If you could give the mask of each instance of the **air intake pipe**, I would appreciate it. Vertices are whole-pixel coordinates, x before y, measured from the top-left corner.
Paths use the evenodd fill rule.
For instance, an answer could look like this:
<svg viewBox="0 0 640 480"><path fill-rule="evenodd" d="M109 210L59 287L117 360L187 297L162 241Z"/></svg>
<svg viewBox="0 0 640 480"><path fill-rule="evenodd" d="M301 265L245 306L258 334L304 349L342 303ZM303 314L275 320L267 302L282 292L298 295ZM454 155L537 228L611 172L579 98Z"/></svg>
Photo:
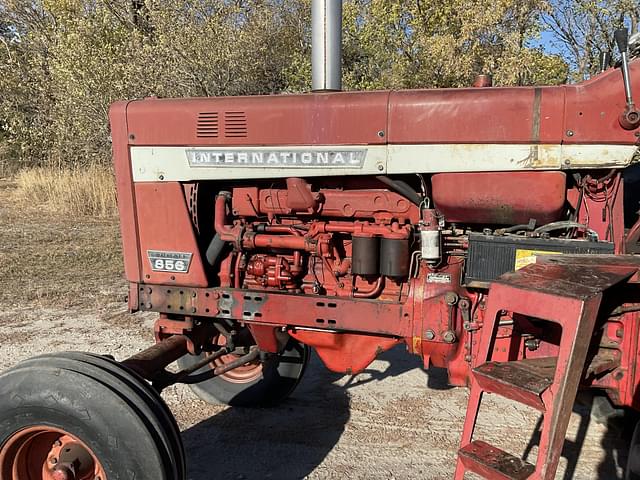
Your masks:
<svg viewBox="0 0 640 480"><path fill-rule="evenodd" d="M341 70L342 56L342 0L312 0L312 88L313 92L332 91L342 91L342 74Z"/></svg>

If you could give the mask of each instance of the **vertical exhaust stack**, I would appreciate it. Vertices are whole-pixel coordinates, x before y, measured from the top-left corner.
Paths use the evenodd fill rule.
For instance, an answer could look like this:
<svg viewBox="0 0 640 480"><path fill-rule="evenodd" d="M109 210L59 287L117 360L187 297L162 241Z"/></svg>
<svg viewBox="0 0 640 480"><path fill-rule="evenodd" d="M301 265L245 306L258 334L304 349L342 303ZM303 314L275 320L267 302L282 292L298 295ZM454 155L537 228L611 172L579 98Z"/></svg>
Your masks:
<svg viewBox="0 0 640 480"><path fill-rule="evenodd" d="M342 56L342 0L312 0L312 88L313 92L332 91L342 91L342 74L341 70Z"/></svg>

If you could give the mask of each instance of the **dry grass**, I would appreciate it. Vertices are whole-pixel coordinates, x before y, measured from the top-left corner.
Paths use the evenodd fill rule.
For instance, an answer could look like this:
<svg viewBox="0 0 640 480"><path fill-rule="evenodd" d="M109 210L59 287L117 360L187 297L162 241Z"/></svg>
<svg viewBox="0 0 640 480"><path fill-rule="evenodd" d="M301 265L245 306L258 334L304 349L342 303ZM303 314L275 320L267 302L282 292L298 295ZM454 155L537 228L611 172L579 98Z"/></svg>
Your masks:
<svg viewBox="0 0 640 480"><path fill-rule="evenodd" d="M93 305L99 307L110 302L121 301L127 290L126 283L123 279L123 265L120 238L117 217L80 216L58 213L46 208L25 208L21 202L15 202L19 195L16 181L0 180L0 308L28 305L66 307L78 305Z"/></svg>
<svg viewBox="0 0 640 480"><path fill-rule="evenodd" d="M16 177L17 189L15 193L16 200L25 207L47 208L57 213L76 216L81 215L107 217L116 215L116 195L113 171L107 167L93 166L88 168L78 169L63 169L47 167L29 169L20 171Z"/></svg>
<svg viewBox="0 0 640 480"><path fill-rule="evenodd" d="M11 165L9 155L9 150L7 146L0 142L0 178L3 178L9 175Z"/></svg>

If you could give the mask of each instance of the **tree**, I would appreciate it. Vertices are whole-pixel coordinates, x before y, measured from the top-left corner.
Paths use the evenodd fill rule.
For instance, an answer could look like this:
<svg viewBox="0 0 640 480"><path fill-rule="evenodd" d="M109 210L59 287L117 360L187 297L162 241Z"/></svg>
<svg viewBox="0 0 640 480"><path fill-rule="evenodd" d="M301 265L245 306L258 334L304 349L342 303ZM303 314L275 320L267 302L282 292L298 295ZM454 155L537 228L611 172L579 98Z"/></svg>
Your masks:
<svg viewBox="0 0 640 480"><path fill-rule="evenodd" d="M344 3L344 65L345 87L351 89L436 87L469 86L477 73L492 73L498 85L520 85L546 83L562 83L567 77L566 63L557 55L547 55L541 48L532 48L532 42L540 32L540 16L547 4L542 0L503 0L499 1L479 0L414 0L409 2L400 0L351 0ZM298 52L289 74L291 90L300 89L309 84L310 68L308 46Z"/></svg>
<svg viewBox="0 0 640 480"><path fill-rule="evenodd" d="M308 91L310 84L310 0L3 0L0 13L0 141L17 166L50 163L61 165L85 165L109 161L107 107L115 100L156 95L162 97L235 95ZM344 88L360 89L469 86L477 73L492 73L498 85L518 85L562 82L567 75L564 60L531 45L540 30L540 16L546 0L344 0Z"/></svg>
<svg viewBox="0 0 640 480"><path fill-rule="evenodd" d="M241 1L191 0L187 2L167 0L121 2L116 0L11 0L5 3L1 24L7 24L20 38L0 52L0 116L5 133L4 144L10 146L10 155L25 164L45 163L83 165L109 161L107 108L114 100L150 96L187 96L232 95L281 92L286 84L283 74L291 54L298 46L298 2L286 0L249 0Z"/></svg>
<svg viewBox="0 0 640 480"><path fill-rule="evenodd" d="M581 81L598 72L600 65L600 57L604 52L615 52L615 44L613 36L615 29L625 26L630 27L632 32L637 31L640 15L640 3L634 0L551 0L543 19L544 25L550 30L553 35L552 43L561 51L571 67L573 81Z"/></svg>

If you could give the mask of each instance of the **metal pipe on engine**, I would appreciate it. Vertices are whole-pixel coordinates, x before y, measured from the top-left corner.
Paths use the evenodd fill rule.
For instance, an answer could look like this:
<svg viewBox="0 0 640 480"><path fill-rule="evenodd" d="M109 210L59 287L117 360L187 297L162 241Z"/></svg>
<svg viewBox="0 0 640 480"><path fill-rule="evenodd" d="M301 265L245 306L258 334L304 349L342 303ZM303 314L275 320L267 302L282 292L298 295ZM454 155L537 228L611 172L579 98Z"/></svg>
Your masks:
<svg viewBox="0 0 640 480"><path fill-rule="evenodd" d="M231 193L226 191L222 191L217 194L215 201L214 216L214 228L216 233L222 241L233 243L236 247L240 247L240 241L242 237L242 228L237 225L226 225L227 215L227 205L232 197Z"/></svg>
<svg viewBox="0 0 640 480"><path fill-rule="evenodd" d="M353 298L372 298L376 297L380 295L384 288L384 277L380 276L375 283L372 288L367 291L356 290L353 294Z"/></svg>
<svg viewBox="0 0 640 480"><path fill-rule="evenodd" d="M313 92L332 91L342 91L342 74L341 70L342 56L342 0L313 0L312 5L312 88Z"/></svg>

